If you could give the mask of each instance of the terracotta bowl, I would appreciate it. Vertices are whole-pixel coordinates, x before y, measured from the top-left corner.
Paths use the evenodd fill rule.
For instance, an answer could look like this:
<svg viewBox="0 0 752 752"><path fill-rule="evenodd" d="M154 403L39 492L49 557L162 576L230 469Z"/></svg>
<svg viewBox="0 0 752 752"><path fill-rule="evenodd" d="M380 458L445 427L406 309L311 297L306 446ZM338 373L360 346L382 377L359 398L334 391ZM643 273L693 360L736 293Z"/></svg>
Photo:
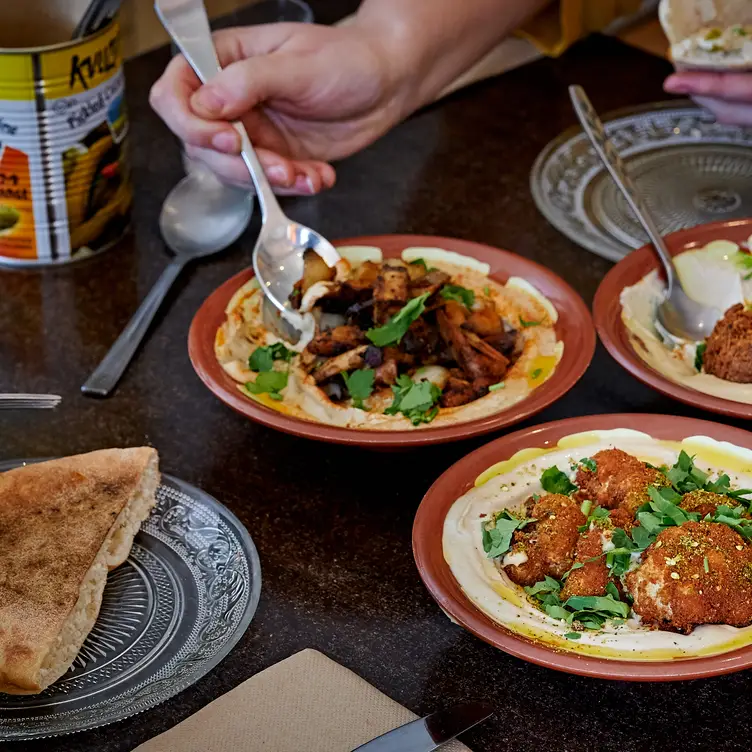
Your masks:
<svg viewBox="0 0 752 752"><path fill-rule="evenodd" d="M443 611L450 617L479 638L518 658L563 672L606 679L640 681L672 681L714 676L752 667L752 645L719 656L656 662L636 662L592 657L556 649L513 633L489 618L468 599L460 588L443 556L442 534L445 517L455 501L473 487L476 477L493 464L509 458L523 448L553 446L564 436L584 431L628 428L645 432L658 439L679 440L696 435L703 435L752 449L752 433L711 422L680 417L648 414L617 414L574 418L540 425L504 436L471 453L447 470L432 486L424 497L416 514L413 531L413 549L416 563L422 580Z"/></svg>
<svg viewBox="0 0 752 752"><path fill-rule="evenodd" d="M646 364L635 352L621 318L620 296L623 289L635 284L646 275L660 266L651 245L632 252L609 271L598 288L594 301L593 310L596 327L601 340L608 351L617 362L639 380L661 393L690 405L725 415L740 418L752 418L752 405L732 401L700 392L672 381ZM713 240L727 240L739 243L748 239L752 233L752 219L709 224L672 233L665 238L669 251L674 255L703 246Z"/></svg>
<svg viewBox="0 0 752 752"><path fill-rule="evenodd" d="M230 279L209 296L197 313L190 328L188 345L190 359L199 377L220 400L241 414L264 425L298 436L332 443L358 445L369 448L400 449L442 443L484 434L521 421L544 409L569 391L586 371L594 352L595 334L590 315L583 301L573 289L548 269L513 253L468 241L429 236L388 235L352 238L338 241L335 245L368 245L381 247L385 258L399 257L401 251L410 246L433 246L474 257L491 265L490 278L503 283L511 276L519 276L527 280L552 302L559 314L556 330L557 336L564 344L564 355L553 376L524 400L502 412L454 425L416 430L380 431L337 427L284 415L257 403L244 396L216 360L214 352L215 333L223 322L225 307L236 290L254 275L252 270L243 271Z"/></svg>

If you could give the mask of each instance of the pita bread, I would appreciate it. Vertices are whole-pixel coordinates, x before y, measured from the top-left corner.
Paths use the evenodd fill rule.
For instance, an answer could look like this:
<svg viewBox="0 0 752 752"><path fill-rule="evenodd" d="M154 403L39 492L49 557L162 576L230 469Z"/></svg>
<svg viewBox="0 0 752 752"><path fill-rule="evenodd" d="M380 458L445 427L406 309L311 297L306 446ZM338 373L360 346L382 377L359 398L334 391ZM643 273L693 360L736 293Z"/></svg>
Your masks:
<svg viewBox="0 0 752 752"><path fill-rule="evenodd" d="M0 692L15 694L37 694L62 676L69 668L97 619L108 572L127 560L136 533L154 505L159 478L157 452L150 448L104 450L48 462L29 465L0 474Z"/></svg>
<svg viewBox="0 0 752 752"><path fill-rule="evenodd" d="M661 0L659 11L660 20L671 45L671 55L678 69L697 68L711 70L752 70L752 36L736 39L730 30L735 27L752 25L752 2L748 0ZM720 52L704 49L702 43L710 29L721 29L725 36L733 41L735 48L732 52Z"/></svg>

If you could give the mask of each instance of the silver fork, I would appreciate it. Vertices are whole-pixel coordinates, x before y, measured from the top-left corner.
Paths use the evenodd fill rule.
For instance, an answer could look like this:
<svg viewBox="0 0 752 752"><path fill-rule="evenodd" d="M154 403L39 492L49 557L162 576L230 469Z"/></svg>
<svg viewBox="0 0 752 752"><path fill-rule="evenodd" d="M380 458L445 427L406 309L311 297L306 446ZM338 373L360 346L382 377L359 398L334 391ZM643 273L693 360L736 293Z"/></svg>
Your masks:
<svg viewBox="0 0 752 752"><path fill-rule="evenodd" d="M5 409L51 409L57 407L60 403L62 398L58 395L48 394L4 394L0 393L0 410Z"/></svg>
<svg viewBox="0 0 752 752"><path fill-rule="evenodd" d="M297 342L301 336L306 338L313 335L314 323L310 315L303 316L291 307L289 300L294 284L303 277L303 255L306 249L312 249L332 268L341 258L330 242L314 230L291 220L284 214L268 181L244 127L236 122L236 128L241 137L243 159L252 177L262 214L262 227L253 254L253 267L266 298L273 306L274 317L267 315L266 322L288 341ZM211 34L211 30L203 0L155 0L155 10L163 25L202 83L206 83L221 71Z"/></svg>

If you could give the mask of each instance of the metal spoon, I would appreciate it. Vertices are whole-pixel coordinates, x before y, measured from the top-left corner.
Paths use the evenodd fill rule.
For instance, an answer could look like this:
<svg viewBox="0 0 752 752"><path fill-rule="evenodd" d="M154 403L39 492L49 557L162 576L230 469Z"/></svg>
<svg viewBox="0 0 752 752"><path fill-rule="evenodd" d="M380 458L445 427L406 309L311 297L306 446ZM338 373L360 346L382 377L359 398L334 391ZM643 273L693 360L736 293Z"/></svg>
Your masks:
<svg viewBox="0 0 752 752"><path fill-rule="evenodd" d="M569 93L577 115L597 153L648 235L664 267L667 285L666 297L657 309L656 327L662 335L672 341L679 339L694 342L705 340L724 313L720 309L703 305L689 298L683 288L670 254L652 216L629 176L618 152L606 135L604 126L581 86L570 86Z"/></svg>
<svg viewBox="0 0 752 752"><path fill-rule="evenodd" d="M234 243L247 227L253 209L253 199L250 193L222 183L207 170L196 170L179 182L168 195L161 210L159 225L163 239L174 255L171 261L106 356L80 390L87 395L104 397L109 395L121 377L146 333L156 313L173 283L188 262L217 253Z"/></svg>
<svg viewBox="0 0 752 752"><path fill-rule="evenodd" d="M293 343L314 333L314 321L310 315L303 316L291 307L289 300L294 284L303 277L303 255L306 249L313 249L332 268L341 258L329 241L315 231L286 217L280 207L242 124L235 123L242 140L242 157L250 173L257 192L263 223L253 254L254 270L268 301L276 308L276 317L268 317L266 323L285 339ZM201 81L205 84L221 70L211 35L211 31L203 0L155 0L155 10L165 28Z"/></svg>

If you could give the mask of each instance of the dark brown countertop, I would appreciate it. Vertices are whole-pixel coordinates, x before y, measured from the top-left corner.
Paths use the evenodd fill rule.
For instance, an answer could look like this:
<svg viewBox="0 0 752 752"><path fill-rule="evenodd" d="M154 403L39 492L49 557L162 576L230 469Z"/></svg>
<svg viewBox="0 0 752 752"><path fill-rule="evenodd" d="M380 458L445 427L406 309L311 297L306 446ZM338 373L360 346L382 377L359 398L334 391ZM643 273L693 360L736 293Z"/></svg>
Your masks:
<svg viewBox="0 0 752 752"><path fill-rule="evenodd" d="M474 750L613 751L747 749L752 673L674 685L620 684L565 675L528 664L489 647L447 620L423 587L413 563L410 544L412 520L423 493L439 473L481 442L460 443L406 454L379 454L303 441L256 426L227 409L202 386L187 360L186 338L191 318L205 297L224 280L250 263L255 224L239 244L218 258L190 269L178 283L148 340L112 399L97 401L81 397L78 388L109 347L166 263L156 224L160 203L181 174L178 146L147 106L147 92L169 57L164 49L128 63L127 73L137 191L134 241L87 263L40 273L0 271L0 391L59 391L65 400L56 412L0 413L0 459L70 454L102 447L151 443L159 449L164 470L202 487L232 509L249 528L261 555L264 583L258 613L241 642L216 670L165 705L105 729L37 743L4 745L2 750L124 751L167 729L255 673L305 647L320 649L420 715L471 698L494 701L499 712L465 739ZM589 301L610 264L575 246L539 217L527 187L530 167L545 143L575 122L565 85L581 82L600 111L662 99L661 82L669 67L664 62L610 40L595 37L556 61L544 60L469 89L409 120L368 150L340 165L338 186L325 196L287 202L288 213L333 238L372 233L409 232L457 236L512 249L554 269ZM710 417L657 395L626 374L600 348L589 372L571 393L536 419L540 422L587 413L656 412Z"/></svg>

